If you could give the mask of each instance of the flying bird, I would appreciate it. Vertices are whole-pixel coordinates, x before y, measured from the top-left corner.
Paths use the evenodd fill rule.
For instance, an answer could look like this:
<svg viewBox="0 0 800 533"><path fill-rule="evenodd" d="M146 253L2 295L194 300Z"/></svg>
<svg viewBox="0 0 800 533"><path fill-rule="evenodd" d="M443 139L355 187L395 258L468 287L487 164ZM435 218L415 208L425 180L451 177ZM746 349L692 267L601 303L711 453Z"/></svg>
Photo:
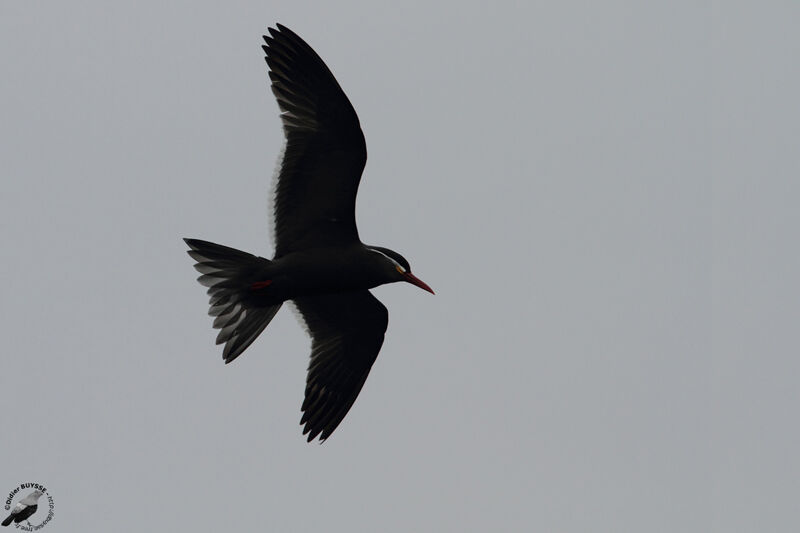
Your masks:
<svg viewBox="0 0 800 533"><path fill-rule="evenodd" d="M9 526L12 522L19 523L27 519L35 513L38 507L38 500L43 494L43 492L39 490L34 490L16 504L9 516L4 519L2 523L3 526Z"/></svg>
<svg viewBox="0 0 800 533"><path fill-rule="evenodd" d="M263 37L271 87L280 109L286 144L279 168L273 206L275 253L271 260L207 241L184 239L201 275L197 280L208 289L213 327L220 330L215 343L222 344L225 364L234 360L260 335L286 300L294 303L313 340L300 422L309 443L318 436L322 443L339 425L355 401L382 346L388 322L388 310L368 290L382 284L404 281L433 293L432 288L412 274L409 262L398 253L380 246L365 245L360 240L355 219L356 194L367 157L365 141L356 112L326 64L302 38L279 23Z"/></svg>

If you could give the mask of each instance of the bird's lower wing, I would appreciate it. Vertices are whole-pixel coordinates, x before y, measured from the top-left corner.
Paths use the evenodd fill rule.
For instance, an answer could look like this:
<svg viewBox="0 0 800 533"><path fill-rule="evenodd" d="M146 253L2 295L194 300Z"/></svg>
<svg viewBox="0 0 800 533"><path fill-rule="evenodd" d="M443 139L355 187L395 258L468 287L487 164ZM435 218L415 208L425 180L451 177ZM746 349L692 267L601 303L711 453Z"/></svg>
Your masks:
<svg viewBox="0 0 800 533"><path fill-rule="evenodd" d="M300 423L305 425L303 433L308 435L309 442L319 435L321 442L329 437L343 419L355 401L381 348L388 323L388 313L385 307L367 290L301 298L293 300L312 336L312 351L307 377L305 397L302 407L303 415Z"/></svg>

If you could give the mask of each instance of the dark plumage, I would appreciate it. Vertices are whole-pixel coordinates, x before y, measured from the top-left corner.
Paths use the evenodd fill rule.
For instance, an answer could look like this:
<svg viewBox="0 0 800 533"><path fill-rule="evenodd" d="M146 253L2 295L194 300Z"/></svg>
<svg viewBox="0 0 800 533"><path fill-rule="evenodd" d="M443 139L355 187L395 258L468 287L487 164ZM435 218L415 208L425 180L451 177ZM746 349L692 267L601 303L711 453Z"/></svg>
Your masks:
<svg viewBox="0 0 800 533"><path fill-rule="evenodd" d="M210 312L219 331L217 344L224 343L223 356L226 363L235 359L256 339L287 299L295 303L313 339L301 422L309 442L318 436L321 441L329 437L346 415L358 395L381 348L388 322L388 311L367 289L401 280L434 292L411 273L409 263L399 254L386 248L364 245L359 238L355 220L356 194L366 160L366 145L355 110L322 59L295 33L279 24L263 38L272 90L279 104L286 142L274 200L275 253L272 261L207 241L186 239L200 275L198 281L209 288Z"/></svg>

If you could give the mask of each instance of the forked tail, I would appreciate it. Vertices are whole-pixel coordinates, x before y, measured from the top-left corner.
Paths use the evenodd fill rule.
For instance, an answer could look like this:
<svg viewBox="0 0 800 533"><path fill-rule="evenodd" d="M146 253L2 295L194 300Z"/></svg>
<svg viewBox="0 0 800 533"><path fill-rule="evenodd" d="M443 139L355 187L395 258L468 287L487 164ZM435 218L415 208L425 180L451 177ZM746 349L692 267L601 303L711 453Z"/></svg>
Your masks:
<svg viewBox="0 0 800 533"><path fill-rule="evenodd" d="M260 305L258 299L254 297L254 291L267 286L269 282L265 280L265 275L269 270L271 261L232 248L196 239L184 239L191 249L187 253L198 262L194 266L202 275L197 279L201 284L209 288L207 292L210 297L209 315L214 316L213 328L221 329L216 340L217 345L224 343L223 356L225 363L231 362L249 346L267 326L283 304Z"/></svg>

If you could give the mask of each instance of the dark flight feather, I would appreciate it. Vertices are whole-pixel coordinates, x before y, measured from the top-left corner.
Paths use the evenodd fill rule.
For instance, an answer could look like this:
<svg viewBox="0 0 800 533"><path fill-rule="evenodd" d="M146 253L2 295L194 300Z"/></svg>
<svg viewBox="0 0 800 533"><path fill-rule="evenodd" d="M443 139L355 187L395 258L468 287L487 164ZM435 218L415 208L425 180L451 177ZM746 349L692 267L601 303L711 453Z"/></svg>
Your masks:
<svg viewBox="0 0 800 533"><path fill-rule="evenodd" d="M307 377L305 397L302 407L303 415L300 423L305 425L303 433L308 435L309 442L319 435L322 442L335 430L355 401L381 348L388 323L388 313L385 307L367 290L301 298L293 300L312 336L312 352Z"/></svg>
<svg viewBox="0 0 800 533"><path fill-rule="evenodd" d="M266 59L273 91L280 107L286 141L286 145L279 171L274 207L276 259L292 251L323 246L342 246L359 242L355 218L355 204L358 187L366 160L366 145L355 110L331 72L319 56L294 32L279 24L276 29L269 28L269 36L264 36Z"/></svg>

